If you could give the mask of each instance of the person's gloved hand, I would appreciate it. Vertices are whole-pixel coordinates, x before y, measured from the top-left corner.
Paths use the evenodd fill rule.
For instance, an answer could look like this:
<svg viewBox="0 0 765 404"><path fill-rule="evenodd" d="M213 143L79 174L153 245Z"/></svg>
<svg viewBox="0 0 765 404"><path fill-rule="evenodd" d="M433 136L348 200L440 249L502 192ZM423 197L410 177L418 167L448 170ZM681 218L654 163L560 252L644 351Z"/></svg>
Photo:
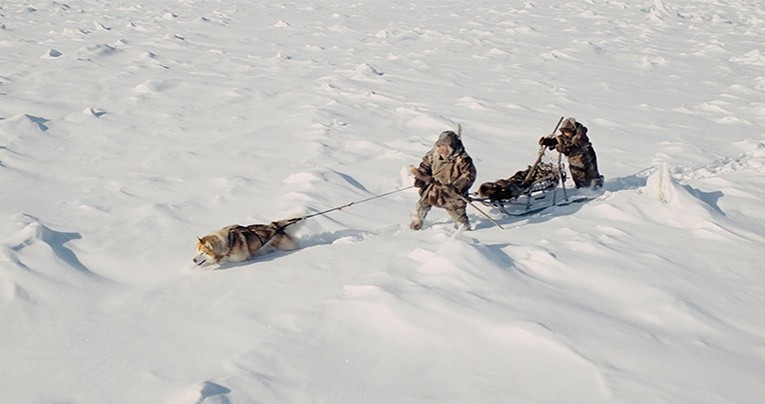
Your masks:
<svg viewBox="0 0 765 404"><path fill-rule="evenodd" d="M539 140L538 144L541 146L553 147L557 145L557 140L553 137L541 137Z"/></svg>
<svg viewBox="0 0 765 404"><path fill-rule="evenodd" d="M418 180L422 181L426 186L434 181L432 176L426 174L420 171L420 169L414 166L410 166L409 170L412 175Z"/></svg>

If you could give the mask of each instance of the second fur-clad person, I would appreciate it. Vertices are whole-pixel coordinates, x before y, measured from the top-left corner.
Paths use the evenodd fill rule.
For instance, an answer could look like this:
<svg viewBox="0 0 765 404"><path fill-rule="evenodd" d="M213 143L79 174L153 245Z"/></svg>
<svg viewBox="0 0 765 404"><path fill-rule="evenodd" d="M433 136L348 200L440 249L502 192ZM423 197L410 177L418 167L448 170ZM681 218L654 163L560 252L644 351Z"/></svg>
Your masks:
<svg viewBox="0 0 765 404"><path fill-rule="evenodd" d="M554 137L543 137L539 139L539 144L558 151L567 157L572 178L577 188L588 187L599 187L603 186L603 176L599 173L595 151L587 135L587 127L578 122L572 117L563 120L559 128L561 134Z"/></svg>
<svg viewBox="0 0 765 404"><path fill-rule="evenodd" d="M425 218L433 206L445 209L458 226L464 226L469 230L470 224L466 211L468 191L475 181L477 173L471 157L466 152L459 135L452 131L444 131L439 136L432 150L423 157L419 167L410 166L410 171L415 177L415 186L419 188L420 198L414 211L410 227L415 230L421 229Z"/></svg>

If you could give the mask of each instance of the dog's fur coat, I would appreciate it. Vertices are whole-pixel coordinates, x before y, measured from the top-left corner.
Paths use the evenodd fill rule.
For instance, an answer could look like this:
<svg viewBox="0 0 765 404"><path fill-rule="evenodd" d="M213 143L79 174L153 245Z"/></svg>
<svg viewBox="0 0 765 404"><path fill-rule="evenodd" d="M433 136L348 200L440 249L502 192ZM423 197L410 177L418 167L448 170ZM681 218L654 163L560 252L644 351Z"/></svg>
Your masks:
<svg viewBox="0 0 765 404"><path fill-rule="evenodd" d="M292 235L297 228L296 223L300 222L303 218L294 218L285 220L272 222L268 224L255 224L247 226L235 225L228 226L198 239L196 247L196 256L192 259L197 266L216 264L227 262L240 262L248 260L258 252L263 252L268 246L281 250L292 250L297 248L297 243Z"/></svg>

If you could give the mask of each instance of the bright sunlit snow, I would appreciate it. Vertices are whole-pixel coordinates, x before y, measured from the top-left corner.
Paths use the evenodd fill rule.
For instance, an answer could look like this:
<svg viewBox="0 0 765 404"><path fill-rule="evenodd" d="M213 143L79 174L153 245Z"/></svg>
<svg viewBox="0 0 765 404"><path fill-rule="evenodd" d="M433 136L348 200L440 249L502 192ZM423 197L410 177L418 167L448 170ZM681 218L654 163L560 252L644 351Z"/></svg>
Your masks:
<svg viewBox="0 0 765 404"><path fill-rule="evenodd" d="M180 1L13 0L0 2L0 381L1 403L500 403L577 402L756 403L765 392L765 3L739 0L553 1ZM418 163L442 131L462 126L463 141L478 170L478 184L507 177L535 161L539 136L549 134L561 116L572 116L587 126L606 182L603 193L592 200L515 218L481 205L505 230L469 207L474 231L455 231L445 210L433 209L420 232L408 229L418 193L409 189L308 219L297 234L301 249L269 254L243 264L198 268L191 262L197 237L227 225L259 223L323 211L412 185L407 166Z"/></svg>

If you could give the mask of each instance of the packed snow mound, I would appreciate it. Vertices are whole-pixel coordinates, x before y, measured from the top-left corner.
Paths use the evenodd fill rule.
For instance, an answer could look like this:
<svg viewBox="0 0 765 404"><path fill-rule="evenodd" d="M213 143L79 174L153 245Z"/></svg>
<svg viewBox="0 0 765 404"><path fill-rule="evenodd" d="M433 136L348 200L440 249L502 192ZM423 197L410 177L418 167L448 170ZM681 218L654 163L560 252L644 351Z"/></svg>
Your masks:
<svg viewBox="0 0 765 404"><path fill-rule="evenodd" d="M664 163L655 170L653 174L648 177L646 183L646 195L655 199L665 204L676 206L679 204L678 197L678 188L681 188L672 177L669 169L668 164Z"/></svg>

